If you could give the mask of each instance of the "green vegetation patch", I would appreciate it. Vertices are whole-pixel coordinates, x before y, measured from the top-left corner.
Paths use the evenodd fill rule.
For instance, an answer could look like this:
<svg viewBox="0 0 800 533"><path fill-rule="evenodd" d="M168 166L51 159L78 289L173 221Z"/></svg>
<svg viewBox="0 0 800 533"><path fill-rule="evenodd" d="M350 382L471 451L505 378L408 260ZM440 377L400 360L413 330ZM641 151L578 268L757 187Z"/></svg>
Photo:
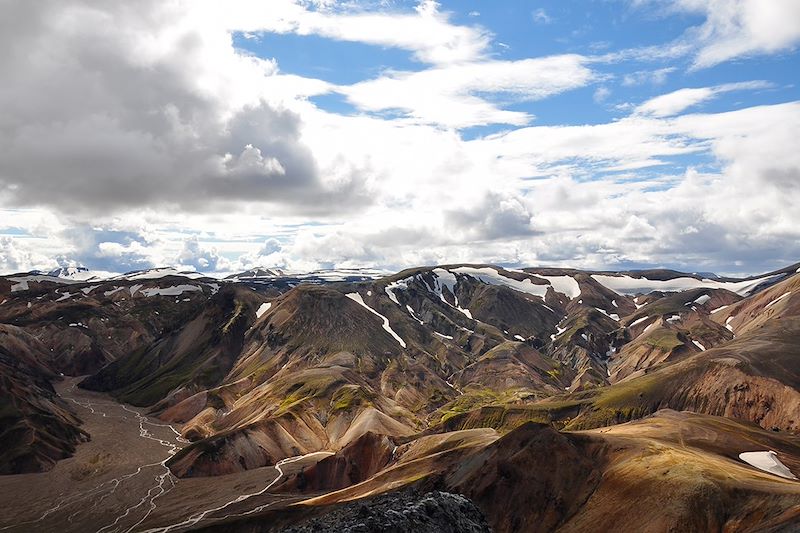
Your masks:
<svg viewBox="0 0 800 533"><path fill-rule="evenodd" d="M643 342L648 345L665 351L669 351L683 345L683 341L680 340L676 332L668 329L661 328L656 330L645 338Z"/></svg>
<svg viewBox="0 0 800 533"><path fill-rule="evenodd" d="M369 407L374 405L375 394L357 385L345 385L333 393L330 404L332 412L347 411L355 407Z"/></svg>
<svg viewBox="0 0 800 533"><path fill-rule="evenodd" d="M313 375L306 378L302 381L296 382L286 389L286 395L279 405L276 415L282 414L299 404L310 400L326 396L329 390L336 384L340 382L340 377L335 375Z"/></svg>
<svg viewBox="0 0 800 533"><path fill-rule="evenodd" d="M487 389L468 389L460 396L438 410L436 414L441 414L440 423L443 423L452 417L472 411L481 407L496 405L502 405L510 403L518 399L518 395L516 390L511 389L501 392L486 388Z"/></svg>

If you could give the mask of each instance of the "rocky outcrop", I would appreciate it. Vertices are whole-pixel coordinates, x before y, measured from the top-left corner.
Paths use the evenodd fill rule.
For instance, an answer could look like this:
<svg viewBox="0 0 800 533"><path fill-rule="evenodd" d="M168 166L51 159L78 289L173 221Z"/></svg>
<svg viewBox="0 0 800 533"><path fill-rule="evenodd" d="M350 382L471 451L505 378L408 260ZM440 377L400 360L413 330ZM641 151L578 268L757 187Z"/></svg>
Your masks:
<svg viewBox="0 0 800 533"><path fill-rule="evenodd" d="M279 490L287 492L315 492L335 490L347 487L365 480L383 469L391 460L396 447L388 437L371 432L367 432L335 454L324 459L288 479L285 483L281 485Z"/></svg>
<svg viewBox="0 0 800 533"><path fill-rule="evenodd" d="M491 531L479 509L468 499L461 495L438 491L431 492L419 495L414 490L384 495L367 501L353 503L340 506L322 516L282 530L285 533L404 533L410 532L423 533L487 533Z"/></svg>

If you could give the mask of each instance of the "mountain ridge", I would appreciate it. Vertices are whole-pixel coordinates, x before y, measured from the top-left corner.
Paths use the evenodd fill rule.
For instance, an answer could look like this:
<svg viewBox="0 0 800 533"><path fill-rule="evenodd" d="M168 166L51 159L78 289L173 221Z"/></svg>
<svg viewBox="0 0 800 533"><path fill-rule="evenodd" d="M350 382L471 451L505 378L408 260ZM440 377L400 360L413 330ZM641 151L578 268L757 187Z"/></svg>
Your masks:
<svg viewBox="0 0 800 533"><path fill-rule="evenodd" d="M61 472L59 465L90 444L78 411L86 400L66 402L52 390L63 379L74 380L82 394L103 395L143 411L157 426L172 427L181 445L162 461L172 486L190 486L195 480L217 485L304 457L301 469L276 481L276 493L306 497L304 505L321 508L351 499L412 486L464 494L484 512L495 531L513 531L534 523L544 529L577 530L594 520L617 528L621 516L604 522L596 517L608 490L604 475L635 487L635 477L619 474L656 431L659 435L653 464L666 464L692 453L705 454L700 470L686 470L670 481L679 493L710 489L731 498L741 489L746 510L764 502L737 454L759 451L711 445L750 432L795 475L800 467L800 452L786 443L796 442L800 426L800 376L796 362L800 340L800 271L794 266L746 279L712 278L672 271L602 273L563 269L509 269L481 263L412 268L383 277L338 274L301 279L291 274L224 281L169 269L140 271L106 280L57 279L40 275L0 277L0 322L3 328L4 393L13 399L6 419L28 432L3 433L3 443L13 450L34 441L33 455L3 456L2 473ZM526 479L532 490L515 505L530 506L530 498L571 502L561 510L548 506L540 516L494 503L508 479ZM689 531L716 526L732 519L717 507L705 517L670 507L641 528L683 519ZM574 465L548 478L544 462L514 455L515 446L559 456ZM703 485L698 479L717 467L736 472L733 481ZM789 492L774 500L773 515L800 504ZM685 452L686 435L675 441L676 427L691 432L700 451ZM274 511L284 518L294 516L291 506ZM21 379L33 379L34 388L20 388Z"/></svg>

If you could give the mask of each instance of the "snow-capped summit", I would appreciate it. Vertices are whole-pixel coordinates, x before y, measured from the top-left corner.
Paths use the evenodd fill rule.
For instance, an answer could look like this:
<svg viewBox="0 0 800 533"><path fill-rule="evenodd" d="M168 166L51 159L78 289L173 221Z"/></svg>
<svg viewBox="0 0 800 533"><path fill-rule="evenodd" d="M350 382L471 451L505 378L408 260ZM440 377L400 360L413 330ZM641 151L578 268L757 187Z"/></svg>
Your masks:
<svg viewBox="0 0 800 533"><path fill-rule="evenodd" d="M284 276L286 273L283 269L274 267L269 268L259 267L255 267L243 272L237 273L228 276L224 279L234 281L261 278L272 278Z"/></svg>
<svg viewBox="0 0 800 533"><path fill-rule="evenodd" d="M52 277L68 279L79 281L84 281L102 278L103 277L97 272L92 271L85 267L79 266L69 266L65 267L61 267L50 271L45 275Z"/></svg>
<svg viewBox="0 0 800 533"><path fill-rule="evenodd" d="M160 279L169 276L183 277L191 279L197 279L207 277L207 275L196 271L180 270L174 267L158 267L144 270L133 271L117 276L112 279L119 280L125 280L130 281Z"/></svg>

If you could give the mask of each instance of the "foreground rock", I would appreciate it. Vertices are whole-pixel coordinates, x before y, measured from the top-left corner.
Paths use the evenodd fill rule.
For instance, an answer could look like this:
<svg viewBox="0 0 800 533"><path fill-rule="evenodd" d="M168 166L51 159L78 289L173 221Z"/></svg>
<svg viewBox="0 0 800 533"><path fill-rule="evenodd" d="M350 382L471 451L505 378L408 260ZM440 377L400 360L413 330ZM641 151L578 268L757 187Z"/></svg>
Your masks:
<svg viewBox="0 0 800 533"><path fill-rule="evenodd" d="M370 532L395 533L413 532L424 533L487 533L491 531L479 509L468 499L461 495L437 491L420 495L413 491L409 491L381 496L367 502L356 502L342 506L320 517L314 518L302 524L284 529L284 533L366 533Z"/></svg>

